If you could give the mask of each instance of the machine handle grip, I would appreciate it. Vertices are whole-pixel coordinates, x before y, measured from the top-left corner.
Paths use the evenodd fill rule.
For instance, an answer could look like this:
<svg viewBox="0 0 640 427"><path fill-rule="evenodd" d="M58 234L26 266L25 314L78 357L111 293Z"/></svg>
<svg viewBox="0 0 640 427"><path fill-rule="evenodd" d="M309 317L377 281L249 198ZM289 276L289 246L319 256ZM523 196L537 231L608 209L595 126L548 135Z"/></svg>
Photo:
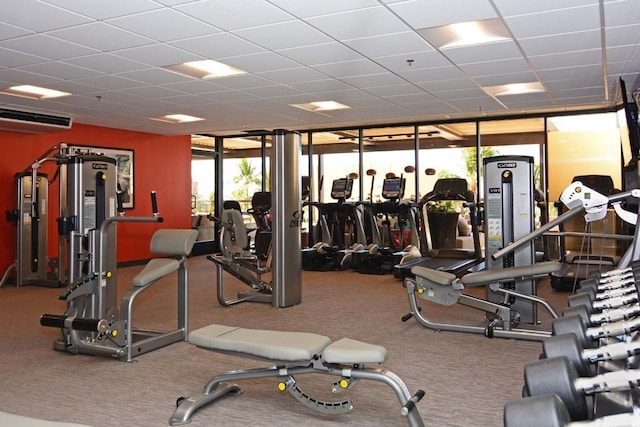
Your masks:
<svg viewBox="0 0 640 427"><path fill-rule="evenodd" d="M122 191L117 191L116 194L116 199L117 211L120 215L121 214L124 212L123 201L123 197L124 195Z"/></svg>
<svg viewBox="0 0 640 427"><path fill-rule="evenodd" d="M420 401L425 395L425 391L421 389L419 389L409 400L401 409L401 413L403 416L407 416L414 408L415 410L416 403Z"/></svg>
<svg viewBox="0 0 640 427"><path fill-rule="evenodd" d="M158 216L158 212L157 199L156 191L151 191L150 196L151 196L152 212L154 216Z"/></svg>

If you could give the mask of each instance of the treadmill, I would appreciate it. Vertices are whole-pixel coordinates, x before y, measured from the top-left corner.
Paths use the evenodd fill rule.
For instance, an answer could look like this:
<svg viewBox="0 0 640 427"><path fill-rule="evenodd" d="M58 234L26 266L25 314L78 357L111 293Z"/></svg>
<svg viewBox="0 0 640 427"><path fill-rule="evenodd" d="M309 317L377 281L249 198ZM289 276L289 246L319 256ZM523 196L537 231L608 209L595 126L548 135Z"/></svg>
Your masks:
<svg viewBox="0 0 640 427"><path fill-rule="evenodd" d="M460 277L473 269L480 269L483 261L481 245L479 235L480 213L475 202L474 193L468 189L467 181L462 178L441 178L435 182L434 189L420 200L419 209L423 225L421 230L422 236L421 240L425 243L422 257L394 266L393 272L395 277L401 279L414 276L410 270L415 266L420 266L455 274ZM439 201L462 201L465 207L470 208L471 234L473 242L473 249L457 248L431 248L430 228L434 224L429 224L428 215L424 215L425 205Z"/></svg>
<svg viewBox="0 0 640 427"><path fill-rule="evenodd" d="M566 223L560 223L560 235L559 240L560 254L563 267L557 272L551 274L551 287L558 291L572 292L579 287L581 281L588 278L595 272L605 272L616 268L621 257L610 252L617 252L616 248L605 247L604 241L615 241L615 230L606 231L606 221L610 220L617 221L617 217L611 210L602 222L604 230L609 237L601 237L590 228L585 233L594 233L594 236L585 236L584 220L579 216L570 219L571 223L568 228ZM578 181L606 196L610 196L618 192L614 187L612 177L604 175L581 175L573 178L572 182ZM575 239L580 237L588 239L587 247L578 252L567 249L567 238ZM562 204L557 202L558 215L562 214ZM616 227L616 222L608 226ZM566 230L570 227L574 230Z"/></svg>

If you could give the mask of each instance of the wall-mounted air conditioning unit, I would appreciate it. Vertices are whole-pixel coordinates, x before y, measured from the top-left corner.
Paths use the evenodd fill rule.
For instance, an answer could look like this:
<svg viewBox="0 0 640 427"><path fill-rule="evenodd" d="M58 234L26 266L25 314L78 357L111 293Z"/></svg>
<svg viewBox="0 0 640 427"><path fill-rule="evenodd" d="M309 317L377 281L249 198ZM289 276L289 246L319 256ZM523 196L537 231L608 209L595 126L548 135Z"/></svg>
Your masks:
<svg viewBox="0 0 640 427"><path fill-rule="evenodd" d="M49 112L42 112L14 107L0 105L0 130L30 133L42 133L63 131L71 128L72 122L71 117Z"/></svg>

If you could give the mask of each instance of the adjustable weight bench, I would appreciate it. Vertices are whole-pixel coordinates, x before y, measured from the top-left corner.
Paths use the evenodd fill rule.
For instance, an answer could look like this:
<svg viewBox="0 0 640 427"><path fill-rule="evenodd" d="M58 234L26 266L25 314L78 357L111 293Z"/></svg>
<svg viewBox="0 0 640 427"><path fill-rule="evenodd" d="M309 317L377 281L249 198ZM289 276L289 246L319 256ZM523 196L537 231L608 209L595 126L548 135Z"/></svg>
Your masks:
<svg viewBox="0 0 640 427"><path fill-rule="evenodd" d="M90 427L83 424L70 423L54 421L45 420L3 412L0 412L0 426L23 427Z"/></svg>
<svg viewBox="0 0 640 427"><path fill-rule="evenodd" d="M232 370L213 377L205 386L201 396L177 399L177 408L169 422L172 426L190 423L194 411L228 394L240 394L242 390L234 381L273 377L278 379L278 389L289 393L306 407L323 414L345 414L355 409L349 400L334 402L319 401L304 393L296 384L295 375L312 374L324 374L340 377L332 386L332 391L338 393L354 387L359 380L371 380L383 382L392 388L400 402L402 415L406 417L411 427L421 427L425 426L415 404L426 394L421 390L412 395L402 380L396 375L384 369L365 367L368 363L378 365L387 359L387 350L383 347L345 338L332 342L328 337L313 333L258 330L214 324L192 331L189 335L189 342L199 347L228 354L261 359L275 364L275 366L245 370Z"/></svg>

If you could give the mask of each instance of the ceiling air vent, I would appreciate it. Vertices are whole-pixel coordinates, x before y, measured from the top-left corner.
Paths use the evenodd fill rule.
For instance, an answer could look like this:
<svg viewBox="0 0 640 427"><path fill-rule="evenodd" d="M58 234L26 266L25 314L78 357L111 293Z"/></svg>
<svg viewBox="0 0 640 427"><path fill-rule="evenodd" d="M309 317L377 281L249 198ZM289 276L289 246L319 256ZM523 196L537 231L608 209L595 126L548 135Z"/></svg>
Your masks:
<svg viewBox="0 0 640 427"><path fill-rule="evenodd" d="M0 130L30 133L42 133L62 131L70 129L72 124L71 117L50 113L41 112L30 110L19 109L12 107L0 106Z"/></svg>

